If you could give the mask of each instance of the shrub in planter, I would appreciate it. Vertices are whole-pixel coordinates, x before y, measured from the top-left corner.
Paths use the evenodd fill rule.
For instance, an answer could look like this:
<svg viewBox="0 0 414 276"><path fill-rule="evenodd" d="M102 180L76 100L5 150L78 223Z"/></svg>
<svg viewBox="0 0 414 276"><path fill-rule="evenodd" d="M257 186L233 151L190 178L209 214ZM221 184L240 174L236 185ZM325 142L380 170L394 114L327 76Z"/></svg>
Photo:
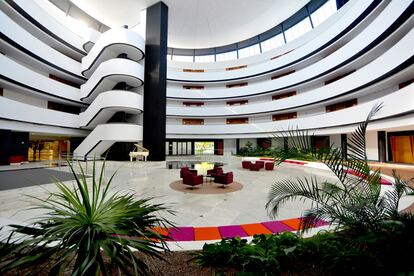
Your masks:
<svg viewBox="0 0 414 276"><path fill-rule="evenodd" d="M75 179L73 187L69 187L61 182L56 183L58 191L49 195L46 199L37 199L41 203L36 208L44 209L48 212L31 226L25 226L11 225L15 228L12 239L5 243L14 247L13 253L2 256L0 262L0 271L7 271L18 267L30 265L33 269L43 269L39 264L47 264L48 260L53 259L53 263L48 264L51 274L57 274L69 266L73 266L72 275L107 275L114 268L127 274L147 274L148 266L137 256L136 252L162 259L159 250L166 250L165 237L153 230L155 227L171 225L168 221L157 216L156 212L163 211L172 212L162 204L150 204L151 198L136 199L134 194L122 194L118 192L112 192L110 188L115 172L105 184L104 179L105 161L101 170L97 174L94 162L92 180L88 181L80 165L80 177L75 171L73 167L69 165Z"/></svg>

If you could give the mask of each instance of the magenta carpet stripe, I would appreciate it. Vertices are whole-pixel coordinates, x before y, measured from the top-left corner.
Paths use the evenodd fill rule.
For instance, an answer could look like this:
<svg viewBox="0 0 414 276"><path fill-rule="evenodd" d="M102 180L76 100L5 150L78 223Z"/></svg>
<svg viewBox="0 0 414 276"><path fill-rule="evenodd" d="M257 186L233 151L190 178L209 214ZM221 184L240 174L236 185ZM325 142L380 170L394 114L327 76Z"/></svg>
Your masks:
<svg viewBox="0 0 414 276"><path fill-rule="evenodd" d="M218 227L220 234L222 238L229 238L240 237L244 237L248 236L247 234L240 225L231 225L229 226L220 226Z"/></svg>
<svg viewBox="0 0 414 276"><path fill-rule="evenodd" d="M195 237L194 231L194 227L178 227L176 228L170 228L169 231L169 238L174 241L194 241Z"/></svg>
<svg viewBox="0 0 414 276"><path fill-rule="evenodd" d="M294 229L286 225L279 221L271 221L269 222L262 222L263 225L273 233L278 233L287 231L291 231L294 230Z"/></svg>

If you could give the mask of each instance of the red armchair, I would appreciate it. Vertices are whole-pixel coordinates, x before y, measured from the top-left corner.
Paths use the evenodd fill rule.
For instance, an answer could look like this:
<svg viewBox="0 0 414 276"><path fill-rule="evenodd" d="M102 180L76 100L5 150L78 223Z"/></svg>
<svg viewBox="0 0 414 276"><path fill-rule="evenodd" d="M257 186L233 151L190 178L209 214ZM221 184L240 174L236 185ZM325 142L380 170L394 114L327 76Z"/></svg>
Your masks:
<svg viewBox="0 0 414 276"><path fill-rule="evenodd" d="M183 178L185 174L191 174L197 176L197 170L191 170L187 167L182 167L180 171L180 178Z"/></svg>
<svg viewBox="0 0 414 276"><path fill-rule="evenodd" d="M183 180L183 184L188 185L192 186L191 187L190 189L193 189L193 187L199 185L203 183L203 176L201 175L194 175L190 173L186 173L188 174L184 174Z"/></svg>
<svg viewBox="0 0 414 276"><path fill-rule="evenodd" d="M223 187L224 189L225 185L227 185L233 183L233 174L232 172L228 172L221 175L217 175L214 179L215 184L216 183L223 184L222 188Z"/></svg>
<svg viewBox="0 0 414 276"><path fill-rule="evenodd" d="M266 162L262 161L256 161L255 164L257 164L261 167L259 168L264 168L264 163Z"/></svg>
<svg viewBox="0 0 414 276"><path fill-rule="evenodd" d="M213 169L209 170L207 170L207 175L213 175L211 176L219 175L223 174L223 169L220 167L214 167Z"/></svg>
<svg viewBox="0 0 414 276"><path fill-rule="evenodd" d="M259 164L256 162L257 163L252 163L250 166L250 170L253 171L260 171L261 167L262 168L261 164Z"/></svg>
<svg viewBox="0 0 414 276"><path fill-rule="evenodd" d="M268 170L273 170L274 168L274 162L266 162L265 165L265 169Z"/></svg>
<svg viewBox="0 0 414 276"><path fill-rule="evenodd" d="M250 169L250 167L252 163L249 161L242 161L242 168L245 169Z"/></svg>

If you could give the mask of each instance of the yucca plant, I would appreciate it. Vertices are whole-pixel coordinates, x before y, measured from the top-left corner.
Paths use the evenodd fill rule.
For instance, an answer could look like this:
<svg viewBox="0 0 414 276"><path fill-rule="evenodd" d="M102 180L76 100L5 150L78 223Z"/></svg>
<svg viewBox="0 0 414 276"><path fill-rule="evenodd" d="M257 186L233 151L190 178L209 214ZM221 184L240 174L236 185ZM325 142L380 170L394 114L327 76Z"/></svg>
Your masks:
<svg viewBox="0 0 414 276"><path fill-rule="evenodd" d="M164 236L155 231L156 227L173 226L168 221L158 216L157 211L173 212L161 204L152 204L148 202L153 198L136 199L134 194L122 194L118 192L111 192L110 188L115 172L105 184L104 179L105 161L98 175L94 161L92 177L90 182L79 164L80 176L76 173L73 167L69 164L74 177L74 185L70 187L59 181L56 184L58 191L50 194L46 199L38 199L39 205L35 207L46 210L46 214L38 219L33 225L24 227L16 225L11 225L14 229L14 238L9 241L15 248L12 253L2 257L0 268L4 271L23 266L28 265L33 269L45 269L37 264L45 264L52 275L73 266L71 275L106 275L111 274L112 269L128 274L147 274L149 269L145 262L138 257L136 253L152 256L159 259L163 259L159 251L168 250Z"/></svg>
<svg viewBox="0 0 414 276"><path fill-rule="evenodd" d="M402 195L411 190L407 182L402 180L394 170L393 175L396 182L391 189L381 195L381 176L379 170L371 172L367 161L365 136L368 123L382 107L382 103L374 106L364 122L360 123L347 142L348 152L345 157L342 151L332 146L323 151L316 150L311 143L313 135L299 129L290 129L284 133L275 135L277 137L288 138L292 148L280 152L276 157L279 164L298 152L310 155L317 160L324 163L335 175L338 180L334 183L327 181L320 181L315 177L303 177L295 179L287 179L278 181L272 185L266 206L270 214L276 216L279 210L286 202L294 200L310 200L312 204L310 209L304 212L304 220L302 220L302 229L306 230L316 223L320 219L328 221L337 227L347 227L356 230L380 228L385 221L394 219L398 217L398 204Z"/></svg>

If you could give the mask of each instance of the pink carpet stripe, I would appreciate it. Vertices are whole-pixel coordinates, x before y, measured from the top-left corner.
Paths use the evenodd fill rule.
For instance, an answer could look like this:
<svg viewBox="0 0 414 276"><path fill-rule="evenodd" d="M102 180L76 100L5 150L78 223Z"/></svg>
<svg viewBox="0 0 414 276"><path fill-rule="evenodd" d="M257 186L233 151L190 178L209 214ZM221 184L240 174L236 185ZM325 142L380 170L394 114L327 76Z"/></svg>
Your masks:
<svg viewBox="0 0 414 276"><path fill-rule="evenodd" d="M263 225L273 233L278 233L288 231L292 231L294 230L290 227L286 225L279 221L270 221L268 222L262 222Z"/></svg>
<svg viewBox="0 0 414 276"><path fill-rule="evenodd" d="M176 228L170 228L169 231L169 238L174 241L194 241L195 237L194 231L194 227L178 227Z"/></svg>
<svg viewBox="0 0 414 276"><path fill-rule="evenodd" d="M231 225L227 226L219 226L218 228L222 238L229 238L240 237L244 237L248 236L247 234L240 225Z"/></svg>

